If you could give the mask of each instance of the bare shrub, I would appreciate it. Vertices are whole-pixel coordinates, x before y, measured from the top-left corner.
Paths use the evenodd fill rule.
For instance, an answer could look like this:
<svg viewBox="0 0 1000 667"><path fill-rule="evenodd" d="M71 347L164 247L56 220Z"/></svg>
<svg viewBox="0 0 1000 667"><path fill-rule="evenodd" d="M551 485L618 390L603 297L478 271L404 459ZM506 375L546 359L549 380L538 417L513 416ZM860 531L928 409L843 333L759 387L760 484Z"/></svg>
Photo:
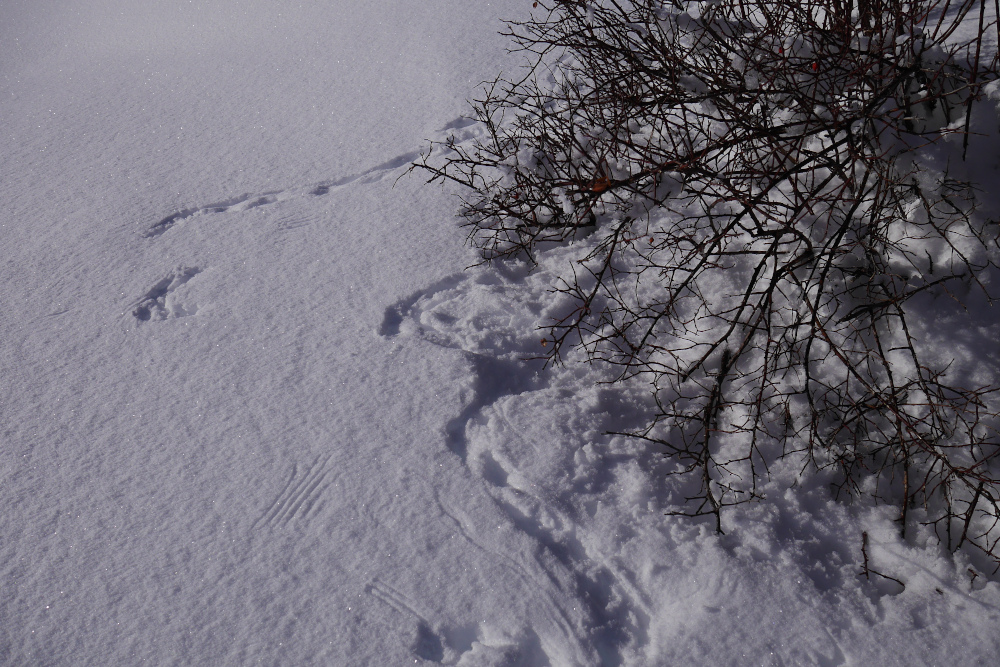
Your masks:
<svg viewBox="0 0 1000 667"><path fill-rule="evenodd" d="M689 496L677 513L712 516L721 533L723 508L755 499L773 461L795 454L812 466L838 471L838 492L871 494L898 504L903 534L915 511L953 548L966 544L1000 563L1000 523L996 387L951 385L946 368L930 365L913 334L911 305L922 298L973 289L990 298L980 277L994 266L998 225L979 220L974 185L920 167L916 153L951 134L964 135L983 85L997 78L997 60L981 63L981 39L996 25L985 21L981 3L940 1L814 0L617 1L542 0L530 21L509 24L509 37L533 62L522 78L494 80L473 108L486 133L471 145L447 143L443 161L428 154L420 165L436 180L451 180L468 188L462 213L473 244L487 261L524 254L535 260L549 243L588 238L572 273L557 288L575 307L547 330L553 361L570 345L617 369L619 378L648 376L659 408L645 430L629 434L662 445L688 480Z"/></svg>

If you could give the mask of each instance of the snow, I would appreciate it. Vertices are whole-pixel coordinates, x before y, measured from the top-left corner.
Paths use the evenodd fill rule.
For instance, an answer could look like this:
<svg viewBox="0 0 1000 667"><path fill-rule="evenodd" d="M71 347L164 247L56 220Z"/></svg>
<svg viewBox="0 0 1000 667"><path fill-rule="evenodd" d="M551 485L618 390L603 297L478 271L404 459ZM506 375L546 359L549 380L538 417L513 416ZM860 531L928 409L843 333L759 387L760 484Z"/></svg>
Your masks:
<svg viewBox="0 0 1000 667"><path fill-rule="evenodd" d="M659 453L633 440L604 434L639 424L647 408L645 387L603 385L603 370L578 363L543 368L537 326L560 309L549 290L568 256L554 249L537 269L515 263L473 269L450 193L404 172L430 139L470 137L478 128L461 120L477 84L518 62L504 52L500 18L524 17L529 3L515 0L394 2L215 0L139 3L116 0L5 0L0 6L0 234L0 379L0 663L46 665L166 664L397 665L749 665L987 664L1000 648L1000 586L984 572L970 580L968 556L946 552L926 530L901 541L891 508L835 503L823 483L789 490L798 470L775 469L766 502L732 511L724 537L702 523L663 514L673 500ZM962 363L972 366L997 328L989 319L961 345ZM862 531L874 567L906 582L906 588L860 577Z"/></svg>

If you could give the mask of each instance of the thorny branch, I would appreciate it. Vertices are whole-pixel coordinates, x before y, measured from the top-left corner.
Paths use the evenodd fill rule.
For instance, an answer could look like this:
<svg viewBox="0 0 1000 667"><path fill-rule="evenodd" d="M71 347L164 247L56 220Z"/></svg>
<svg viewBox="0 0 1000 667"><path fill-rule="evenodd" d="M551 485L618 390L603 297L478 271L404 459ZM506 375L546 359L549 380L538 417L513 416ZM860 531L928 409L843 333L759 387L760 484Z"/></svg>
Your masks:
<svg viewBox="0 0 1000 667"><path fill-rule="evenodd" d="M446 143L443 164L429 152L420 165L436 180L456 181L468 194L461 214L485 262L521 255L533 260L549 244L593 237L558 291L576 303L565 317L551 324L544 340L554 362L569 345L616 369L618 379L644 375L653 385L657 411L645 429L628 435L661 445L692 484L683 515L711 515L722 532L722 509L757 498L771 462L794 454L839 473L838 493L870 493L898 504L904 534L915 508L951 547L969 545L1000 563L1000 495L997 387L952 385L947 371L925 361L909 312L918 300L975 288L991 299L980 276L996 266L997 226L978 220L973 185L918 169L913 154L949 133L968 131L970 114L983 86L997 78L998 61L980 62L982 36L995 29L973 0L778 0L670 0L548 0L529 21L509 24L509 37L534 63L522 78L494 80L473 107L486 132L472 144ZM960 39L958 27L978 10L978 33Z"/></svg>

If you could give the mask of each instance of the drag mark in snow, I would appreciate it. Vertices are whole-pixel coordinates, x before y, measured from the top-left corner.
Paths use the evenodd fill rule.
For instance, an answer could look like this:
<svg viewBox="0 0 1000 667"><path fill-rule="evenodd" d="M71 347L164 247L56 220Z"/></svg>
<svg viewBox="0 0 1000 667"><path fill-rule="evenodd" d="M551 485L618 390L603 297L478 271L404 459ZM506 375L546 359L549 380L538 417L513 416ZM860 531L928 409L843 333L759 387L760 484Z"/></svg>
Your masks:
<svg viewBox="0 0 1000 667"><path fill-rule="evenodd" d="M191 218L208 215L246 211L252 209L294 199L324 196L336 189L355 182L370 183L382 180L391 173L411 164L421 156L420 149L403 153L366 170L340 178L324 181L306 186L265 192L256 194L247 193L202 206L187 207L171 213L149 227L141 235L145 238L152 238L162 235L179 223ZM467 140L475 134L474 121L460 117L448 123L437 134L445 134L457 142Z"/></svg>
<svg viewBox="0 0 1000 667"><path fill-rule="evenodd" d="M152 286L136 304L131 314L140 322L153 320L161 320L195 314L198 307L191 304L181 304L173 294L178 288L187 283L203 270L197 267L179 267Z"/></svg>
<svg viewBox="0 0 1000 667"><path fill-rule="evenodd" d="M291 476L278 496L255 524L264 524L274 527L284 526L297 517L302 518L308 516L315 507L326 486L325 481L328 471L326 467L331 456L325 458L319 457L309 466L305 466L301 473L298 464L294 464Z"/></svg>

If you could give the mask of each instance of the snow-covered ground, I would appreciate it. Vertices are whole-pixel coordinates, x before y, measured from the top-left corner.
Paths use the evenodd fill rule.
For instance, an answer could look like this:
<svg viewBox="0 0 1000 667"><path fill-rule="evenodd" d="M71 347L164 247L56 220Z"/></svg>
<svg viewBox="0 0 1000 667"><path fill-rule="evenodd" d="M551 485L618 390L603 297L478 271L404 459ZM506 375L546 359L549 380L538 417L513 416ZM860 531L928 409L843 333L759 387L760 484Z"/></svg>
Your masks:
<svg viewBox="0 0 1000 667"><path fill-rule="evenodd" d="M550 286L562 258L556 250L534 272L516 264L474 269L449 193L403 173L428 140L478 131L461 117L478 83L517 63L504 50L500 19L526 15L527 0L393 2L204 0L140 3L121 0L1 0L0 16L0 664L21 665L650 665L890 665L995 663L1000 647L1000 586L983 575L971 582L964 554L949 555L926 533L901 542L891 508L866 509L833 502L824 486L784 492L798 470L775 470L768 502L733 511L730 534L719 538L708 525L663 515L668 498L657 453L631 440L603 435L641 422L646 391L600 385L601 369L573 363L547 370L527 359L540 351L536 326L553 311ZM905 590L859 577L863 530L876 567L906 581Z"/></svg>

